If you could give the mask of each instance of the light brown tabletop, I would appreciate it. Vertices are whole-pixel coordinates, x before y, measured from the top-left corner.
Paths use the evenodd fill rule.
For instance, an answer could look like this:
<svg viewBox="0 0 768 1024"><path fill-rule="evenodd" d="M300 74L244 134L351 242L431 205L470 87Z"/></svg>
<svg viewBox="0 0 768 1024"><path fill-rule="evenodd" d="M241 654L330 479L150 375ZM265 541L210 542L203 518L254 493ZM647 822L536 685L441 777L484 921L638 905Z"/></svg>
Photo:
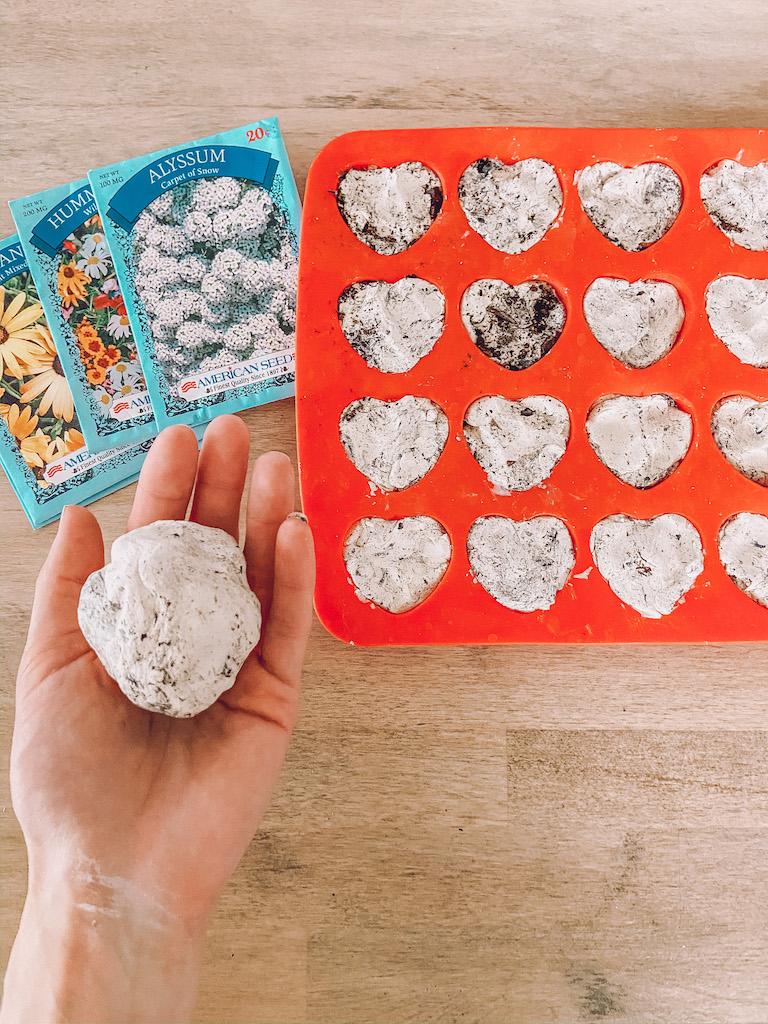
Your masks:
<svg viewBox="0 0 768 1024"><path fill-rule="evenodd" d="M768 651L758 648L347 649L315 626L307 665L303 712L277 799L225 894L212 926L197 1020L281 1024L538 1024L587 1020L679 1024L763 1024L768 1018ZM3 94L0 236L13 229L4 201L80 176L86 169L278 113L301 187L312 155L335 134L357 128L471 124L764 125L768 11L760 0L663 0L369 3L276 2L175 4L164 0L134 0L88 7L6 0L1 5ZM7 958L26 884L24 849L10 804L7 776L15 675L35 578L55 528L32 532L4 480L0 485L5 598L0 637L0 958ZM246 416L255 453L275 446L295 455L293 403L285 402ZM133 491L131 486L94 506L110 541L122 529Z"/></svg>

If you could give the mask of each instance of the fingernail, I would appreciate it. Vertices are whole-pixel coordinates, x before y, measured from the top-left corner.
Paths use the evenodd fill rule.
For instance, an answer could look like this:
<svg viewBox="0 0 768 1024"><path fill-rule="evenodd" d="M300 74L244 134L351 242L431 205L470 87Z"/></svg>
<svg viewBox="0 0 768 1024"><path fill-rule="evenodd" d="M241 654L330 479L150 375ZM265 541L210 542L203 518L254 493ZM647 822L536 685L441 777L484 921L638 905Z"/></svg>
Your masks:
<svg viewBox="0 0 768 1024"><path fill-rule="evenodd" d="M289 514L287 518L290 519L295 519L300 521L308 525L308 519L303 513L298 511L294 511Z"/></svg>

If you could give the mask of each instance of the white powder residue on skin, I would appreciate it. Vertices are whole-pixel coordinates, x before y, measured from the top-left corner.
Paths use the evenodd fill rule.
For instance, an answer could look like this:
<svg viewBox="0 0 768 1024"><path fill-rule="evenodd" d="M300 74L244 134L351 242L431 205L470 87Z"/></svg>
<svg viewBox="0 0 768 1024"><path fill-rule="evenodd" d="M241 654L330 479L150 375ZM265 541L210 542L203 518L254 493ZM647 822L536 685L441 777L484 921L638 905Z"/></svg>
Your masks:
<svg viewBox="0 0 768 1024"><path fill-rule="evenodd" d="M652 162L627 167L611 162L602 162L584 168L576 173L575 180L583 209L596 228L615 245L627 251L638 252L659 240L670 228L679 214L682 203L682 186L678 175L664 163Z"/></svg>
<svg viewBox="0 0 768 1024"><path fill-rule="evenodd" d="M428 399L406 396L396 401L389 402L367 397L353 402L345 408L340 417L340 437L347 455L356 468L384 491L402 490L411 486L421 479L432 469L443 450L448 436L448 419L440 407Z"/></svg>
<svg viewBox="0 0 768 1024"><path fill-rule="evenodd" d="M597 278L587 290L583 302L584 314L590 329L599 343L618 361L629 368L645 368L657 362L671 351L682 327L685 315L683 304L675 287L665 281L645 280L631 281L615 278Z"/></svg>
<svg viewBox="0 0 768 1024"><path fill-rule="evenodd" d="M511 285L499 279L481 279L469 286L462 297L461 312L464 325L472 340L482 352L507 369L522 370L534 364L550 351L562 333L566 318L565 306L552 286L543 281L527 281L517 285Z"/></svg>
<svg viewBox="0 0 768 1024"><path fill-rule="evenodd" d="M720 530L718 541L719 555L726 572L738 588L759 604L768 607L768 517L751 513L739 513L727 521Z"/></svg>
<svg viewBox="0 0 768 1024"><path fill-rule="evenodd" d="M703 203L712 220L731 241L747 249L758 251L768 251L768 163L763 162L750 167L731 160L724 160L705 171L700 178L700 190Z"/></svg>
<svg viewBox="0 0 768 1024"><path fill-rule="evenodd" d="M142 925L159 931L176 923L176 917L161 902L150 895L146 888L120 876L103 874L94 858L78 855L73 867L73 879L80 899L73 906L89 918L91 926L99 926L100 919L123 920L140 919Z"/></svg>
<svg viewBox="0 0 768 1024"><path fill-rule="evenodd" d="M470 450L492 483L506 491L522 491L536 486L548 477L565 452L570 432L570 423L567 409L561 401L549 396L537 395L516 401L499 396L489 396L478 399L467 410L464 423L464 433Z"/></svg>
<svg viewBox="0 0 768 1024"><path fill-rule="evenodd" d="M352 232L361 241L379 254L392 255L403 252L426 233L441 208L443 196L439 180L435 173L422 163L411 161L392 167L372 167L364 169L351 169L340 177L336 195L339 211Z"/></svg>
<svg viewBox="0 0 768 1024"><path fill-rule="evenodd" d="M752 279L727 275L714 279L706 288L706 312L713 332L739 360L746 364L762 368L768 367L768 279Z"/></svg>
<svg viewBox="0 0 768 1024"><path fill-rule="evenodd" d="M690 589L703 570L703 549L699 533L688 520L678 514L665 514L649 520L640 520L624 515L613 515L604 519L593 528L590 543L592 555L598 570L620 600L648 618L659 618L670 613Z"/></svg>
<svg viewBox="0 0 768 1024"><path fill-rule="evenodd" d="M566 582L575 564L575 553L570 533L563 522L551 516L541 516L519 522L502 516L485 516L475 521L468 534L467 549L472 573L483 588L503 606L523 613L549 609Z"/></svg>
<svg viewBox="0 0 768 1024"><path fill-rule="evenodd" d="M412 369L433 347L442 334L445 326L445 300L440 290L434 285L417 277L409 276L392 283L384 281L363 281L349 285L340 296L338 310L341 329L347 340L368 365L387 373L402 373Z"/></svg>
<svg viewBox="0 0 768 1024"><path fill-rule="evenodd" d="M552 165L538 158L526 159L510 164L491 158L484 158L472 163L464 172L459 183L459 199L470 226L496 250L514 255L527 250L541 240L557 218L563 202L562 188Z"/></svg>
<svg viewBox="0 0 768 1024"><path fill-rule="evenodd" d="M586 428L589 441L598 457L620 480L636 488L650 488L667 478L681 462L690 447L693 431L692 416L678 407L671 395L655 394L648 396L607 396L599 400L592 408L587 418Z"/></svg>
<svg viewBox="0 0 768 1024"><path fill-rule="evenodd" d="M401 613L410 610L425 600L433 591L444 575L451 557L451 545L447 533L438 522L428 516L415 516L392 520L365 518L358 521L347 536L344 547L344 558L358 598L365 602L371 602L390 612Z"/></svg>
<svg viewBox="0 0 768 1024"><path fill-rule="evenodd" d="M768 486L768 402L761 403L745 396L734 396L724 399L715 407L712 417L712 434L718 447L727 460L746 477L764 486Z"/></svg>

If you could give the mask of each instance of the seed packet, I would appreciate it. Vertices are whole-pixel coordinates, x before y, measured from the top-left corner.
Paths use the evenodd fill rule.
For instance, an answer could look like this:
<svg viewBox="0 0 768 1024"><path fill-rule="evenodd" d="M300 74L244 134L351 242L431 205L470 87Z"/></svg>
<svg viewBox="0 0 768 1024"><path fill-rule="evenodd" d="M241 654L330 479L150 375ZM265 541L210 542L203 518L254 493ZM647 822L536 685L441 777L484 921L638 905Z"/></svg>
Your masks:
<svg viewBox="0 0 768 1024"><path fill-rule="evenodd" d="M88 181L84 179L16 200L9 204L30 269L71 390L84 437L90 453L149 439L156 431L151 404L111 256Z"/></svg>
<svg viewBox="0 0 768 1024"><path fill-rule="evenodd" d="M137 342L159 428L174 422L201 423L217 414L255 406L293 395L296 282L300 204L277 119L273 118L89 172L89 177L112 252L133 333Z"/></svg>
<svg viewBox="0 0 768 1024"><path fill-rule="evenodd" d="M65 504L87 504L135 479L152 439L136 444L93 454L85 445L70 389L62 371L60 359L18 236L14 235L0 241L0 462L31 524L37 528L58 518Z"/></svg>

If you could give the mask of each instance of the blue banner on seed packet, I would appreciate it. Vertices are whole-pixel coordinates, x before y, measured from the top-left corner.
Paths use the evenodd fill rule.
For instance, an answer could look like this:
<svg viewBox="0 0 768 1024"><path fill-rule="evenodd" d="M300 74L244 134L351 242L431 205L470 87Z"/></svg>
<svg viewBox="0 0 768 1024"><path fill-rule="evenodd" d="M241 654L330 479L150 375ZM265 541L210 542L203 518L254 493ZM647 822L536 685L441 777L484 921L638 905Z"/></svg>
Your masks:
<svg viewBox="0 0 768 1024"><path fill-rule="evenodd" d="M272 186L278 163L270 153L257 148L224 145L220 146L197 146L178 150L167 154L141 168L115 193L107 208L107 215L125 230L130 230L144 208L163 192L184 182L199 178L223 175L252 181L268 189Z"/></svg>
<svg viewBox="0 0 768 1024"><path fill-rule="evenodd" d="M90 185L86 183L67 196L63 202L46 211L43 217L31 228L30 241L35 247L49 256L54 257L67 237L71 233L96 213L96 205Z"/></svg>

